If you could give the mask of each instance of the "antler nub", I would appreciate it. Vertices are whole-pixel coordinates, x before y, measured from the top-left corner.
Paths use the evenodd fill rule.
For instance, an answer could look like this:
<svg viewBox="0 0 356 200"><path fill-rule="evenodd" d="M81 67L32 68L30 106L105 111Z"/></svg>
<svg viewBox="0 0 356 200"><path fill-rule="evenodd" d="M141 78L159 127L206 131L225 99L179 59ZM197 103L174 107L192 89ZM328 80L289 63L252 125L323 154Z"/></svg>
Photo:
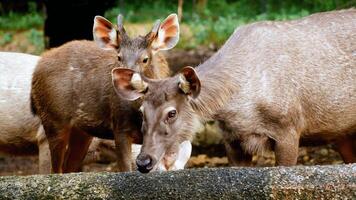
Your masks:
<svg viewBox="0 0 356 200"><path fill-rule="evenodd" d="M160 20L156 20L152 29L151 32L156 33L157 33L159 29L161 24Z"/></svg>
<svg viewBox="0 0 356 200"><path fill-rule="evenodd" d="M117 17L117 24L118 28L123 28L123 17L120 13Z"/></svg>

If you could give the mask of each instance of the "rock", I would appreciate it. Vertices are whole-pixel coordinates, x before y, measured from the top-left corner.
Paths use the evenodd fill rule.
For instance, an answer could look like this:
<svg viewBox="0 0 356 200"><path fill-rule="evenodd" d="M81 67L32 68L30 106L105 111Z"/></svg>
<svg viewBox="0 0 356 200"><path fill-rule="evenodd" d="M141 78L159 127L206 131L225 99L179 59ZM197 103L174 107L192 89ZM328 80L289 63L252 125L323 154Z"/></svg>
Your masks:
<svg viewBox="0 0 356 200"><path fill-rule="evenodd" d="M305 166L285 167L253 168L218 168L186 170L162 173L141 174L136 172L132 173L77 173L61 175L45 175L0 177L0 199L122 199L235 199L287 199L331 199L356 199L356 164L348 165L318 166L303 167Z"/></svg>
<svg viewBox="0 0 356 200"><path fill-rule="evenodd" d="M326 148L322 148L320 151L320 154L323 156L327 156L328 154L328 150Z"/></svg>
<svg viewBox="0 0 356 200"><path fill-rule="evenodd" d="M310 157L308 155L304 155L306 156L303 156L303 161L305 162L309 161Z"/></svg>

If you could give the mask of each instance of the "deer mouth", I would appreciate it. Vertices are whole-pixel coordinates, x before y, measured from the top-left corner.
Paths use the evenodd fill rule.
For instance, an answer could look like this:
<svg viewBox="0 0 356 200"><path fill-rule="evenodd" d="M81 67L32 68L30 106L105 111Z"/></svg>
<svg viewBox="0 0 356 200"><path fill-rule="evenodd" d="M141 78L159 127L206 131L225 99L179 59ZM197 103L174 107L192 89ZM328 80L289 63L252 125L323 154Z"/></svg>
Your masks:
<svg viewBox="0 0 356 200"><path fill-rule="evenodd" d="M138 171L142 173L148 173L154 168L152 167L137 167Z"/></svg>

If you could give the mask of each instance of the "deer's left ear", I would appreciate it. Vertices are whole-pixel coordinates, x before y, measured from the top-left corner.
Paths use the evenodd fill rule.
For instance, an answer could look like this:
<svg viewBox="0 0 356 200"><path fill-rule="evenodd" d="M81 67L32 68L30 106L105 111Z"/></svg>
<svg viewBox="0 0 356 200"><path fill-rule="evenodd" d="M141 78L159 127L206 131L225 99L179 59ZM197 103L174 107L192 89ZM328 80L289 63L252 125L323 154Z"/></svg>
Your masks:
<svg viewBox="0 0 356 200"><path fill-rule="evenodd" d="M191 96L194 98L195 98L199 95L201 87L200 79L198 77L196 72L194 68L187 66L189 67L184 67L180 72L178 76L179 76L179 83L178 85L180 89L183 93Z"/></svg>
<svg viewBox="0 0 356 200"><path fill-rule="evenodd" d="M152 30L146 37L149 42L150 42L152 50L155 52L162 50L168 50L174 47L178 43L179 39L179 25L178 18L176 14L170 14L161 24L158 20L155 24Z"/></svg>
<svg viewBox="0 0 356 200"><path fill-rule="evenodd" d="M105 49L114 49L118 48L119 44L120 38L115 28L112 23L103 17L99 16L94 17L93 33L93 37L98 46Z"/></svg>
<svg viewBox="0 0 356 200"><path fill-rule="evenodd" d="M112 80L114 88L117 94L124 99L132 101L137 99L143 96L147 89L148 84L142 80L141 76L136 72L130 69L120 68L114 68L112 71Z"/></svg>

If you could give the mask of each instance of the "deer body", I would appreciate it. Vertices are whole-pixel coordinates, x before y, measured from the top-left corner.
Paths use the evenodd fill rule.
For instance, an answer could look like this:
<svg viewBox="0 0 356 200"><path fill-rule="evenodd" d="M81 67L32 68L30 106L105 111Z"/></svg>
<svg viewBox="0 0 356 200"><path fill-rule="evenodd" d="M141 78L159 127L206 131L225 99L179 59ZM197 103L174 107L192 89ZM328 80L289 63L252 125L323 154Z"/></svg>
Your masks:
<svg viewBox="0 0 356 200"><path fill-rule="evenodd" d="M38 117L33 116L30 111L30 97L31 77L34 68L39 58L40 57L25 54L1 52L0 55L0 112L0 151L3 153L15 155L32 155L38 151L37 144L37 132L40 125L40 121ZM22 73L18 73L20 69Z"/></svg>
<svg viewBox="0 0 356 200"><path fill-rule="evenodd" d="M207 61L196 68L187 67L174 77L160 81L143 78L147 86L146 92L136 96L145 96L142 106L143 114L144 143L140 154L137 159L150 159L149 164L138 166L144 169L151 169L159 162L167 148L191 137L194 132L187 133L197 120L218 120L224 132L225 139L229 142L240 140L243 151L250 154L264 151L269 148L273 148L276 154L276 165L295 165L297 160L300 137L319 137L327 140L351 138L356 131L356 56L355 52L356 40L356 9L346 10L316 14L302 19L284 22L260 22L238 28L219 51ZM116 70L117 81L127 78L127 70ZM138 92L129 88L118 87L118 92Z"/></svg>
<svg viewBox="0 0 356 200"><path fill-rule="evenodd" d="M50 173L50 158L47 140L42 128L40 119L32 114L30 110L30 99L31 79L33 71L40 57L27 54L10 52L0 52L0 81L0 150L0 154L11 155L16 156L39 155L39 173ZM86 157L85 162L88 163L94 162L100 159L101 151L101 146L109 142L97 139L94 140L89 149L89 156ZM114 147L113 143L111 146Z"/></svg>
<svg viewBox="0 0 356 200"><path fill-rule="evenodd" d="M274 147L277 158L276 162L283 165L296 164L298 146L300 137L319 137L329 140L355 133L356 129L356 61L355 53L356 37L356 14L355 10L313 15L304 19L288 22L263 22L247 26L237 30L221 49L218 54L197 69L198 76L205 84L206 90L202 85L201 96L196 105L200 108L205 107L209 109L202 112L204 117L212 117L221 122L227 138L239 140L245 152L252 153L260 152L275 143ZM217 104L212 102L208 96L215 89L220 95ZM224 83L226 89L218 89ZM225 82L215 81L219 79Z"/></svg>
<svg viewBox="0 0 356 200"><path fill-rule="evenodd" d="M136 113L129 102L120 101L120 100L112 89L110 75L112 68L120 66L115 51L107 51L99 48L93 42L85 41L77 41L68 43L61 47L50 51L44 54L38 64L34 73L32 96L35 104L35 113L39 115L46 131L46 135L49 141L55 141L61 139L57 137L66 137L62 139L69 142L69 138L72 131L74 136L78 136L78 140L84 141L84 149L91 141L91 136L94 136L106 139L114 139L114 128L120 131L124 129L125 133L121 133L124 141L130 132L130 136L140 133L136 125L140 123L140 117ZM61 148L65 149L67 144L64 141ZM116 114L121 114L122 118L115 118ZM117 127L116 124L121 124L128 128L121 127ZM82 158L76 158L73 160L81 162ZM64 160L64 155L59 155L60 159ZM58 126L61 130L56 130ZM69 172L76 169L67 170ZM57 134L58 131L62 133Z"/></svg>

